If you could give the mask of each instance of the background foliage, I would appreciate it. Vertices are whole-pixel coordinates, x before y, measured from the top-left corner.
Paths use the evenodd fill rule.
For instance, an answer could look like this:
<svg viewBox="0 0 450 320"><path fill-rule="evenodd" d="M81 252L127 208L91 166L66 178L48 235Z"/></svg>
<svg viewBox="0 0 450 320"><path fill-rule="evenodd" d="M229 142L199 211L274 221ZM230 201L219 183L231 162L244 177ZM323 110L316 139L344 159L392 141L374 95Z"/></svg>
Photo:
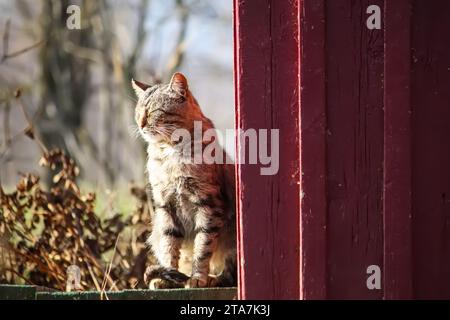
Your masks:
<svg viewBox="0 0 450 320"><path fill-rule="evenodd" d="M145 264L152 262L144 241L150 229L151 204L146 195L145 148L143 142L132 135L134 95L129 85L131 77L150 83L167 81L175 70L185 72L190 82L190 86L206 115L212 119L220 130L233 128L232 49L231 2L224 0L213 1L201 0L76 0L18 0L14 1L0 0L0 283L30 283L65 291L68 267L73 264L80 266L83 289L112 290L145 286L142 279ZM82 30L68 30L66 8L72 3L81 7ZM233 155L233 145L225 146Z"/></svg>

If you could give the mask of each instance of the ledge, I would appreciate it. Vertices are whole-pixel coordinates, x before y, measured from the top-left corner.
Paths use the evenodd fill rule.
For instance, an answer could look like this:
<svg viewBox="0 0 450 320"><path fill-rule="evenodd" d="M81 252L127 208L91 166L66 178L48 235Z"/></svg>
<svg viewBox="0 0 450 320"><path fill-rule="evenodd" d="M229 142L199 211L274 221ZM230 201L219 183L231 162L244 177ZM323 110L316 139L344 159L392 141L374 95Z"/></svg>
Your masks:
<svg viewBox="0 0 450 320"><path fill-rule="evenodd" d="M36 296L37 288L33 286L6 285L0 285L0 300L35 300Z"/></svg>
<svg viewBox="0 0 450 320"><path fill-rule="evenodd" d="M236 299L237 295L237 288L215 288L193 289L178 289L144 290L126 290L115 292L106 292L102 298L100 292L95 291L75 292L47 292L34 286L0 285L0 300L98 300L102 299L117 300L229 300Z"/></svg>

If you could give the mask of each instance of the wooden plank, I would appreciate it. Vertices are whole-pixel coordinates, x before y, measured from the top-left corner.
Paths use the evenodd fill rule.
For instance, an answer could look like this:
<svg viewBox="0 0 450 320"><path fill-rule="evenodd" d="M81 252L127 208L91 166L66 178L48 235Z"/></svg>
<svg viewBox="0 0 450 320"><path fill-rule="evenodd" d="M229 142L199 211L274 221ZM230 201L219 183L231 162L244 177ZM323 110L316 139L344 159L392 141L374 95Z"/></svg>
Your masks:
<svg viewBox="0 0 450 320"><path fill-rule="evenodd" d="M238 297L242 299L245 288L245 283L242 279L244 273L243 270L243 261L241 252L243 252L242 241L241 242L242 237L241 232L242 228L240 216L241 208L241 201L239 200L240 192L240 166L236 165L235 171L236 191L235 197L236 201L236 219L237 249L238 255L237 255ZM240 50L240 43L238 40L238 30L237 25L239 9L238 6L239 1L233 0L233 24L234 58L233 75L234 79L235 119L235 129L239 128L239 118L240 110L238 106L238 92L240 85L240 79L238 69L238 58ZM239 148L237 136L236 135L235 149L236 164L239 160L238 152Z"/></svg>
<svg viewBox="0 0 450 320"><path fill-rule="evenodd" d="M368 266L373 265L383 266L383 229L382 206L383 184L383 51L384 41L383 30L370 30L366 27L367 11L368 5L377 5L383 8L384 2L379 0L364 0L358 1L335 0L326 2L327 72L327 175L328 214L327 219L328 243L328 299L381 299L383 295L382 290L369 290L366 285Z"/></svg>
<svg viewBox="0 0 450 320"><path fill-rule="evenodd" d="M446 299L450 298L450 161L450 42L446 39L450 24L450 2L445 0L426 1L422 0L414 0L413 5L411 46L412 50L411 97L412 108L413 150L412 178L413 182L412 196L413 200L413 237L414 285L415 297L423 299L433 298Z"/></svg>
<svg viewBox="0 0 450 320"><path fill-rule="evenodd" d="M279 173L272 176L261 176L259 165L244 164L239 151L244 147L237 136L237 156L238 166L237 179L239 188L237 196L238 208L240 271L239 298L244 299L299 299L299 194L298 129L298 46L297 1L259 1L241 0L235 2L235 37L237 110L236 127L240 129L280 129L279 158Z"/></svg>
<svg viewBox="0 0 450 320"><path fill-rule="evenodd" d="M36 288L35 286L23 285L14 285L0 284L0 300L35 300L36 294Z"/></svg>
<svg viewBox="0 0 450 320"><path fill-rule="evenodd" d="M204 288L186 289L161 289L157 290L137 289L107 292L102 294L101 292L95 291L69 292L53 292L43 291L35 293L32 299L41 300L107 300L176 300L231 300L236 298L236 288Z"/></svg>
<svg viewBox="0 0 450 320"><path fill-rule="evenodd" d="M301 212L300 229L301 241L301 264L300 295L302 299L326 299L326 203L326 100L325 77L325 6L324 1L317 1L301 0L299 5L300 37L299 69L300 79L300 140L301 196L300 200Z"/></svg>
<svg viewBox="0 0 450 320"><path fill-rule="evenodd" d="M412 294L412 219L411 178L412 172L411 145L412 141L411 132L410 76L410 21L411 7L410 0L385 1L385 84L384 93L385 97L384 136L384 228L384 299L412 299Z"/></svg>

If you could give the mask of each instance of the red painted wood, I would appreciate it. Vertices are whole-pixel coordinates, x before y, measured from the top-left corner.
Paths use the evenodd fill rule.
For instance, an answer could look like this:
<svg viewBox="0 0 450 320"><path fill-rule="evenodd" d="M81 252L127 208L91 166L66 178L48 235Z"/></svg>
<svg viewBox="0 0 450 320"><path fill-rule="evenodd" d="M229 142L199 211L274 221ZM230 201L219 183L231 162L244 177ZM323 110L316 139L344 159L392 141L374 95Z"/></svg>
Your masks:
<svg viewBox="0 0 450 320"><path fill-rule="evenodd" d="M300 178L302 195L300 200L301 210L301 271L300 295L302 299L326 299L326 216L327 212L326 203L326 109L325 68L325 6L323 1L315 1L301 0L299 5L300 29L299 63L300 75L300 168L302 173Z"/></svg>
<svg viewBox="0 0 450 320"><path fill-rule="evenodd" d="M383 50L384 39L383 30L369 30L366 26L366 10L369 5L378 5L383 9L383 1L377 0L350 1L346 0L326 1L327 67L327 183L328 209L327 223L328 275L328 299L380 299L383 294L382 290L368 290L366 284L367 276L366 271L368 266L373 265L383 266L383 229L382 208L383 172Z"/></svg>
<svg viewBox="0 0 450 320"><path fill-rule="evenodd" d="M410 0L385 1L385 75L384 102L385 106L384 125L384 228L384 299L409 299L413 298L412 285L412 224L411 220L412 210L411 185L412 167L412 134L411 129L410 80L410 23L411 7Z"/></svg>
<svg viewBox="0 0 450 320"><path fill-rule="evenodd" d="M413 218L414 289L416 298L450 298L450 148L449 144L450 138L450 42L446 39L450 26L450 2L445 0L426 1L422 0L414 0L413 4L411 48L412 48L412 75L411 94L412 112L413 148L412 180Z"/></svg>
<svg viewBox="0 0 450 320"><path fill-rule="evenodd" d="M260 176L258 165L237 165L239 277L239 297L245 299L301 298L306 299L338 298L375 299L450 298L450 133L450 43L442 37L450 27L450 1L401 0L265 1L235 0L235 50L236 128L280 128L280 172L275 176ZM374 4L384 9L385 30L366 29L367 7ZM383 290L368 290L366 268L374 264L382 267ZM237 151L242 147L241 140L237 139Z"/></svg>
<svg viewBox="0 0 450 320"><path fill-rule="evenodd" d="M283 1L270 0L265 2L245 0L235 1L235 36L237 115L236 125L238 129L280 129L280 168L278 174L273 176L260 176L260 165L238 164L237 180L239 187L237 196L238 208L240 271L239 298L244 299L299 299L299 224L299 185L298 96L298 47L297 0ZM237 143L237 161L243 163L239 153L242 145L238 136Z"/></svg>
<svg viewBox="0 0 450 320"><path fill-rule="evenodd" d="M240 216L241 214L241 201L239 201L240 189L241 182L240 177L240 166L237 165L235 169L236 193L235 200L236 198L236 220L237 228L236 226L237 240L237 249L238 253L237 258L238 290L238 297L242 299L245 289L244 290L245 283L242 279L244 273L243 266L242 255L243 249L241 240L242 236L241 232L242 228ZM235 129L239 128L239 118L240 110L238 106L238 92L240 85L240 79L238 71L238 55L240 51L240 47L237 34L238 30L237 25L239 8L238 7L238 1L233 1L233 16L234 18L233 29L234 51L235 49L234 60L234 66L233 70L235 93ZM235 150L239 151L238 139L235 140ZM238 154L236 151L236 163L238 160Z"/></svg>

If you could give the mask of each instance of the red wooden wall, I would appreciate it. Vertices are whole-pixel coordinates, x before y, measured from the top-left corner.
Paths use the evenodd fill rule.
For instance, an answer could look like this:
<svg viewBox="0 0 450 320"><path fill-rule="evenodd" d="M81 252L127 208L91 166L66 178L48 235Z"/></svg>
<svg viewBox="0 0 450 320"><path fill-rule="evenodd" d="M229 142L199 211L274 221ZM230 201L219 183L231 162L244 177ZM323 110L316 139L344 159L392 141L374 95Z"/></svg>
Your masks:
<svg viewBox="0 0 450 320"><path fill-rule="evenodd" d="M450 28L450 2L443 0L335 0L331 1L315 0L235 0L235 40L236 128L280 128L280 172L274 176L260 176L258 165L238 164L237 176L240 297L248 299L341 299L450 298L450 42L443 37ZM382 10L382 30L369 30L366 26L368 5L378 5ZM382 271L382 289L370 291L366 285L368 265L379 265ZM239 137L236 149L243 148Z"/></svg>
<svg viewBox="0 0 450 320"><path fill-rule="evenodd" d="M297 1L271 1L269 5L260 1L235 1L236 21L235 35L236 43L236 64L235 68L237 92L236 97L238 107L236 114L238 129L275 129L284 128L280 132L280 148L279 173L273 176L260 176L260 166L249 164L239 165L237 169L238 226L240 268L239 273L240 284L239 293L241 298L286 299L299 296L299 216L298 123L298 44ZM241 144L238 138L237 162L242 162L239 156Z"/></svg>
<svg viewBox="0 0 450 320"><path fill-rule="evenodd" d="M413 1L411 31L412 64L411 62L410 82L412 121L412 214L414 295L420 298L450 297L450 155L450 41L441 38L450 30L450 2L443 0L433 1Z"/></svg>

